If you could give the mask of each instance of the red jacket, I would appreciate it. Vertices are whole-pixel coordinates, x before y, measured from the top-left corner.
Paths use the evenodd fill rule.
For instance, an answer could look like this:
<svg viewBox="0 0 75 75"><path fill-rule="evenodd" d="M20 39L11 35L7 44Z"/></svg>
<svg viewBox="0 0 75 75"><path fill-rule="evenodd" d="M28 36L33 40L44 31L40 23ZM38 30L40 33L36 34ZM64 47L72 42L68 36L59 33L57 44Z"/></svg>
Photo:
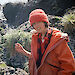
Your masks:
<svg viewBox="0 0 75 75"><path fill-rule="evenodd" d="M52 37L51 38L50 43L46 49L46 50L43 56L41 61L41 65L37 68L36 67L36 62L37 56L36 58L37 52L36 53L37 49L37 35L35 34L33 34L32 39L31 49L32 55L32 59L30 60L29 61L30 75L72 75L72 71L73 73L75 71L75 67L74 58L70 49L67 44L67 41L66 41L64 36L63 36L61 32L55 29L53 29Z"/></svg>

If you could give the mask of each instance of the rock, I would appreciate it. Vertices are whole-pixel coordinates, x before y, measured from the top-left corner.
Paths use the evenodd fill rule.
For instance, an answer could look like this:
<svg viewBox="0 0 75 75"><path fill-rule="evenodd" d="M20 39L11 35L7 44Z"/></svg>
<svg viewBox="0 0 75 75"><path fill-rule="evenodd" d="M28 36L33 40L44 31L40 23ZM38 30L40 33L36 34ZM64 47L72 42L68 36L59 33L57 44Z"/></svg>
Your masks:
<svg viewBox="0 0 75 75"><path fill-rule="evenodd" d="M16 68L16 71L15 68L11 67L7 67L5 68L0 68L0 75L28 75L28 73L23 70L19 68Z"/></svg>
<svg viewBox="0 0 75 75"><path fill-rule="evenodd" d="M0 35L4 36L2 35L6 34L8 27L8 23L7 25L6 20L4 20L0 19Z"/></svg>
<svg viewBox="0 0 75 75"><path fill-rule="evenodd" d="M27 32L29 32L33 29L30 24L29 21L27 21L25 22L16 28Z"/></svg>
<svg viewBox="0 0 75 75"><path fill-rule="evenodd" d="M11 67L9 70L10 74L13 74L15 71L15 69Z"/></svg>
<svg viewBox="0 0 75 75"><path fill-rule="evenodd" d="M60 0L62 1L58 0L30 0L30 1L24 4L22 3L15 4L11 3L7 3L3 8L3 12L5 17L6 18L8 23L10 23L10 25L18 26L28 20L29 16L29 13L33 10L37 8L40 8L44 10L47 14L56 15L60 15L60 16L64 14L65 13L65 9L72 7L74 4L75 6L74 1L75 0L68 0L70 1L64 0L66 1Z"/></svg>
<svg viewBox="0 0 75 75"><path fill-rule="evenodd" d="M69 1L65 0L56 0L57 3L60 8L64 9L69 8L75 5L75 1L73 0L67 0Z"/></svg>
<svg viewBox="0 0 75 75"><path fill-rule="evenodd" d="M2 6L0 3L0 9L1 11Z"/></svg>
<svg viewBox="0 0 75 75"><path fill-rule="evenodd" d="M24 64L28 61L26 57L18 53L16 53L16 55L11 57L11 58L8 59L8 58L5 60L7 65L10 66L17 68L18 67L23 69L24 68ZM18 58L19 58L19 59L18 60Z"/></svg>

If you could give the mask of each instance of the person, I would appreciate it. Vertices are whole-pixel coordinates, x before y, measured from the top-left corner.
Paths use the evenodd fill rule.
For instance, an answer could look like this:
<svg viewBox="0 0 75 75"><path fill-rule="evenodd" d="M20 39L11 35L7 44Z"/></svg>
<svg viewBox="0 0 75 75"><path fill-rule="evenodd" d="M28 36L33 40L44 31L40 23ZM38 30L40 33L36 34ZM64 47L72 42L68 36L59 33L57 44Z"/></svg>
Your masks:
<svg viewBox="0 0 75 75"><path fill-rule="evenodd" d="M36 9L32 11L29 16L30 25L35 29L35 31L32 36L31 49L31 53L26 51L22 46L18 43L15 44L15 48L18 52L22 53L27 56L29 57L29 69L30 75L72 75L72 74L75 70L75 66L74 59L73 55L67 43L69 41L68 39L68 35L55 28L49 27L49 21L47 16L45 12L41 9Z"/></svg>

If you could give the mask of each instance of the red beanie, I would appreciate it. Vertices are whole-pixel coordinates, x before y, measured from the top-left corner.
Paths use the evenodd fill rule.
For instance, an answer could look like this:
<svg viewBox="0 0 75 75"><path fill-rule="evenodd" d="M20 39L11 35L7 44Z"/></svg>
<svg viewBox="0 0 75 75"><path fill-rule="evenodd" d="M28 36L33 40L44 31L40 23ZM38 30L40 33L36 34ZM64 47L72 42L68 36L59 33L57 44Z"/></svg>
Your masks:
<svg viewBox="0 0 75 75"><path fill-rule="evenodd" d="M29 19L31 25L31 27L33 23L38 22L47 22L49 25L49 21L47 16L43 10L41 9L35 9L37 10L33 10L30 14Z"/></svg>

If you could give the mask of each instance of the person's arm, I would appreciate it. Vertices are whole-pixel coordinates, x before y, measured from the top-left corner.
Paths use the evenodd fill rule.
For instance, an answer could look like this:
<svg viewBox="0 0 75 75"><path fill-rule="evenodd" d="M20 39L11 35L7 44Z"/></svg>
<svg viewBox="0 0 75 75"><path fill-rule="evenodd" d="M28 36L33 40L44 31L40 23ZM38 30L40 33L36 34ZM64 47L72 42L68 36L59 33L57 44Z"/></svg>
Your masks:
<svg viewBox="0 0 75 75"><path fill-rule="evenodd" d="M75 64L73 55L69 47L68 46L66 41L64 40L59 46L59 51L58 49L59 53L59 57L58 57L60 64L60 68L63 69L59 71L58 74L59 75L71 75L73 74L71 73L75 71Z"/></svg>
<svg viewBox="0 0 75 75"><path fill-rule="evenodd" d="M35 75L33 74L34 72L34 64L31 52L29 52L22 47L19 43L16 43L15 46L16 51L23 54L28 57L29 61L29 71L30 75Z"/></svg>
<svg viewBox="0 0 75 75"><path fill-rule="evenodd" d="M28 57L30 58L28 59L32 58L31 52L29 52L23 48L21 44L17 43L15 45L16 52L17 50L18 52L23 54Z"/></svg>

